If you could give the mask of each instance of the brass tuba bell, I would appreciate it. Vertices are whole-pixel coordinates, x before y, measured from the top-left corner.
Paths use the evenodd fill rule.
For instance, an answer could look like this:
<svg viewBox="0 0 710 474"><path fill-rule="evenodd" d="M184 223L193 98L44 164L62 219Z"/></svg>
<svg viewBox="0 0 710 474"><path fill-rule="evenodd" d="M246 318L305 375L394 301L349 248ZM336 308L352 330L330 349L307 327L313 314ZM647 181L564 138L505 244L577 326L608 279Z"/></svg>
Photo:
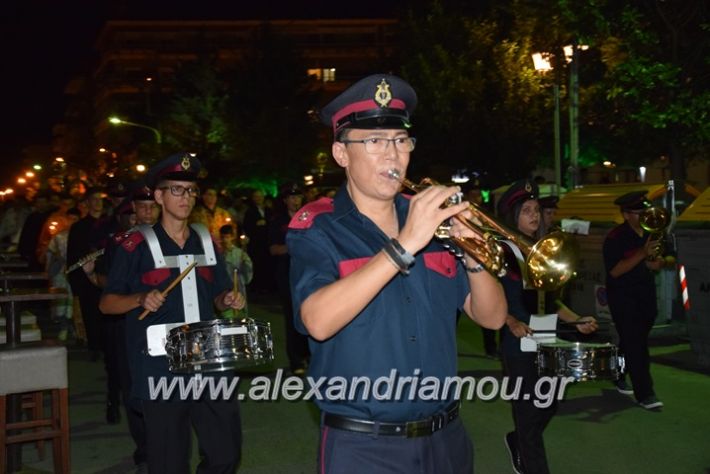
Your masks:
<svg viewBox="0 0 710 474"><path fill-rule="evenodd" d="M649 232L651 240L656 240L661 238L670 224L671 219L669 211L662 207L650 207L643 210L639 215L639 224L641 228ZM661 257L665 250L662 240L659 240L648 259L655 259Z"/></svg>
<svg viewBox="0 0 710 474"><path fill-rule="evenodd" d="M465 217L460 214L454 217L476 233L481 239L454 237L448 232L451 226L445 222L436 231L435 236L445 242L449 241L483 265L492 274L500 277L506 274L503 241L509 241L518 247L525 258L524 272L528 284L538 290L553 291L567 283L576 274L574 270L579 253L578 243L572 235L559 231L552 232L534 243L526 237L510 229L490 216L475 203L470 203L469 208L472 217ZM418 192L427 187L439 184L427 177L418 184L401 177L398 170L390 170L389 175L411 191ZM449 200L442 205L449 206L459 202Z"/></svg>

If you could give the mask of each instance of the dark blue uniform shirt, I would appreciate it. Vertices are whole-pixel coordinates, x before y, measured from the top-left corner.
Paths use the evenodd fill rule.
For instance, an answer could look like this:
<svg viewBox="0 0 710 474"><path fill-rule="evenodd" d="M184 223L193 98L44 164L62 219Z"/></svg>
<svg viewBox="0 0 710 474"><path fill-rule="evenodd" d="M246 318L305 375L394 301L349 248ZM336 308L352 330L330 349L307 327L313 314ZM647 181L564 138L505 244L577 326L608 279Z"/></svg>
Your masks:
<svg viewBox="0 0 710 474"><path fill-rule="evenodd" d="M349 382L355 377L368 377L373 384L378 377L388 377L394 368L400 377L415 376L418 368L420 379L433 376L441 381L457 374L456 316L470 290L466 272L458 261L436 241L432 241L424 250L418 253L408 276L397 274L350 323L329 339L321 342L310 339L311 360L308 375L316 379L320 377L343 377ZM291 262L290 276L297 329L307 335L299 310L303 302L317 290L346 276L365 264L385 246L389 239L371 220L357 210L346 189L342 187L333 199L323 198L302 208L291 221L287 241ZM440 397L436 400L408 399L409 384L404 396L394 402L363 398L362 393L353 400L314 400L323 411L343 416L381 421L405 421L421 419L440 411L450 403L450 397ZM399 194L394 200L399 221L403 225L408 214L409 200Z"/></svg>
<svg viewBox="0 0 710 474"><path fill-rule="evenodd" d="M655 275L646 265L644 260L632 269L616 278L612 277L609 273L620 261L631 256L644 246L649 235L646 231L640 237L628 223L624 222L610 231L605 238L603 245L603 254L606 273L606 282L607 290L634 291L655 291Z"/></svg>
<svg viewBox="0 0 710 474"><path fill-rule="evenodd" d="M513 252L507 244L503 244L505 255L506 274L499 279L504 289L509 315L526 324L530 324L531 314L538 314L538 298L542 296L545 300L545 314L557 313L558 309L555 300L558 292L541 292L535 289L525 289L520 264ZM501 330L502 350L508 355L512 356L523 354L520 348L520 339L513 335L506 323Z"/></svg>
<svg viewBox="0 0 710 474"><path fill-rule="evenodd" d="M142 320L137 319L144 308L139 307L127 313L126 322L127 349L132 380L132 395L148 401L149 397L148 377L154 377L156 384L159 377L165 376L170 380L173 376L168 370L167 356L150 356L147 352L146 331L149 326L156 324L174 323L184 321L184 315L181 284L177 286L168 293L165 303L154 313L150 313ZM155 289L162 291L181 273L179 268L155 269L153 260L147 244L138 231L124 240L117 250L110 269L104 293L125 295L151 291ZM218 253L216 266L196 267L196 282L201 321L214 319L214 297L231 287L231 281L226 271L222 257ZM192 230L182 250L168 235L159 222L153 226L164 255L169 256L188 254L204 254L201 242L196 232Z"/></svg>

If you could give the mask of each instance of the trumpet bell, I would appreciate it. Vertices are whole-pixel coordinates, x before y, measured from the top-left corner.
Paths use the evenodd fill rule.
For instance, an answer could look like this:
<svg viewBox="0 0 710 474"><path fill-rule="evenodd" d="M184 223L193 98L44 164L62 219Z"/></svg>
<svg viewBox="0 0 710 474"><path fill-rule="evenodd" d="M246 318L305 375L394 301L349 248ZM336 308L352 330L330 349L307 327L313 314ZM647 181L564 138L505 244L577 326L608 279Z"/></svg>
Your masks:
<svg viewBox="0 0 710 474"><path fill-rule="evenodd" d="M579 245L574 236L561 231L556 231L547 235L535 243L526 259L527 275L528 283L534 288L545 291L553 291L561 287L576 275L575 270L579 253Z"/></svg>

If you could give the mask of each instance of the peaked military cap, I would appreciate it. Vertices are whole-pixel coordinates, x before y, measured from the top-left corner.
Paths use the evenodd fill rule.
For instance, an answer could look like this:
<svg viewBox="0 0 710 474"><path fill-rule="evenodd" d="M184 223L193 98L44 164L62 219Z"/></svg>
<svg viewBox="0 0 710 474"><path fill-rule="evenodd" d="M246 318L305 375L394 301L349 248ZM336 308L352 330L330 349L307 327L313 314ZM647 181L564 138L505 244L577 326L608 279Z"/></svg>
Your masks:
<svg viewBox="0 0 710 474"><path fill-rule="evenodd" d="M160 180L197 181L198 176L201 169L201 162L194 156L184 152L172 155L151 167L146 174L145 182L153 190Z"/></svg>
<svg viewBox="0 0 710 474"><path fill-rule="evenodd" d="M538 199L538 194L539 192L537 184L533 181L528 179L523 179L515 182L507 189L501 197L498 203L498 215L506 215L512 211L516 204L532 199Z"/></svg>
<svg viewBox="0 0 710 474"><path fill-rule="evenodd" d="M128 196L128 189L127 185L123 181L115 177L110 179L107 185L106 190L107 194L112 197L124 197Z"/></svg>
<svg viewBox="0 0 710 474"><path fill-rule="evenodd" d="M132 201L154 201L153 190L149 187L143 184L136 187L133 191L131 195Z"/></svg>
<svg viewBox="0 0 710 474"><path fill-rule="evenodd" d="M288 196L295 195L303 195L303 192L297 183L287 183L281 186L280 190L279 195L284 198Z"/></svg>
<svg viewBox="0 0 710 474"><path fill-rule="evenodd" d="M538 201L540 208L544 209L549 208L547 209L558 208L557 204L559 201L559 197L555 195L551 195L539 198Z"/></svg>
<svg viewBox="0 0 710 474"><path fill-rule="evenodd" d="M411 127L410 116L417 104L417 97L415 92L409 84L400 78L392 75L384 74L376 74L364 78L352 85L322 109L320 117L325 125L332 127L336 139L343 130L354 128L359 129L407 129Z"/></svg>
<svg viewBox="0 0 710 474"><path fill-rule="evenodd" d="M118 215L127 215L135 213L131 204L131 197L128 196L123 198L119 205L115 208L114 212Z"/></svg>
<svg viewBox="0 0 710 474"><path fill-rule="evenodd" d="M651 204L646 197L646 191L641 190L639 191L632 191L621 196L614 201L614 204L620 207L622 211L633 211L646 209L651 206Z"/></svg>
<svg viewBox="0 0 710 474"><path fill-rule="evenodd" d="M87 198L91 196L96 194L100 194L102 198L103 198L107 196L105 191L104 188L96 186L92 186L87 188L84 194L84 198Z"/></svg>

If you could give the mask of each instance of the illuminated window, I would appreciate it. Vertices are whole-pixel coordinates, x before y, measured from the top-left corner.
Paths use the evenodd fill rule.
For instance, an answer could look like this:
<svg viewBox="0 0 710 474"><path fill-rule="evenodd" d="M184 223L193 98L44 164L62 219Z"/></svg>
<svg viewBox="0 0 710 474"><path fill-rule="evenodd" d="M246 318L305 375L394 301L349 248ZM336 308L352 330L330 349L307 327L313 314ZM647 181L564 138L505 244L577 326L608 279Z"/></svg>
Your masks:
<svg viewBox="0 0 710 474"><path fill-rule="evenodd" d="M312 68L307 70L307 75L317 80L325 82L332 82L336 80L336 68Z"/></svg>
<svg viewBox="0 0 710 474"><path fill-rule="evenodd" d="M334 68L326 68L328 69L323 69L323 82L331 82L335 81L336 77L336 69Z"/></svg>

